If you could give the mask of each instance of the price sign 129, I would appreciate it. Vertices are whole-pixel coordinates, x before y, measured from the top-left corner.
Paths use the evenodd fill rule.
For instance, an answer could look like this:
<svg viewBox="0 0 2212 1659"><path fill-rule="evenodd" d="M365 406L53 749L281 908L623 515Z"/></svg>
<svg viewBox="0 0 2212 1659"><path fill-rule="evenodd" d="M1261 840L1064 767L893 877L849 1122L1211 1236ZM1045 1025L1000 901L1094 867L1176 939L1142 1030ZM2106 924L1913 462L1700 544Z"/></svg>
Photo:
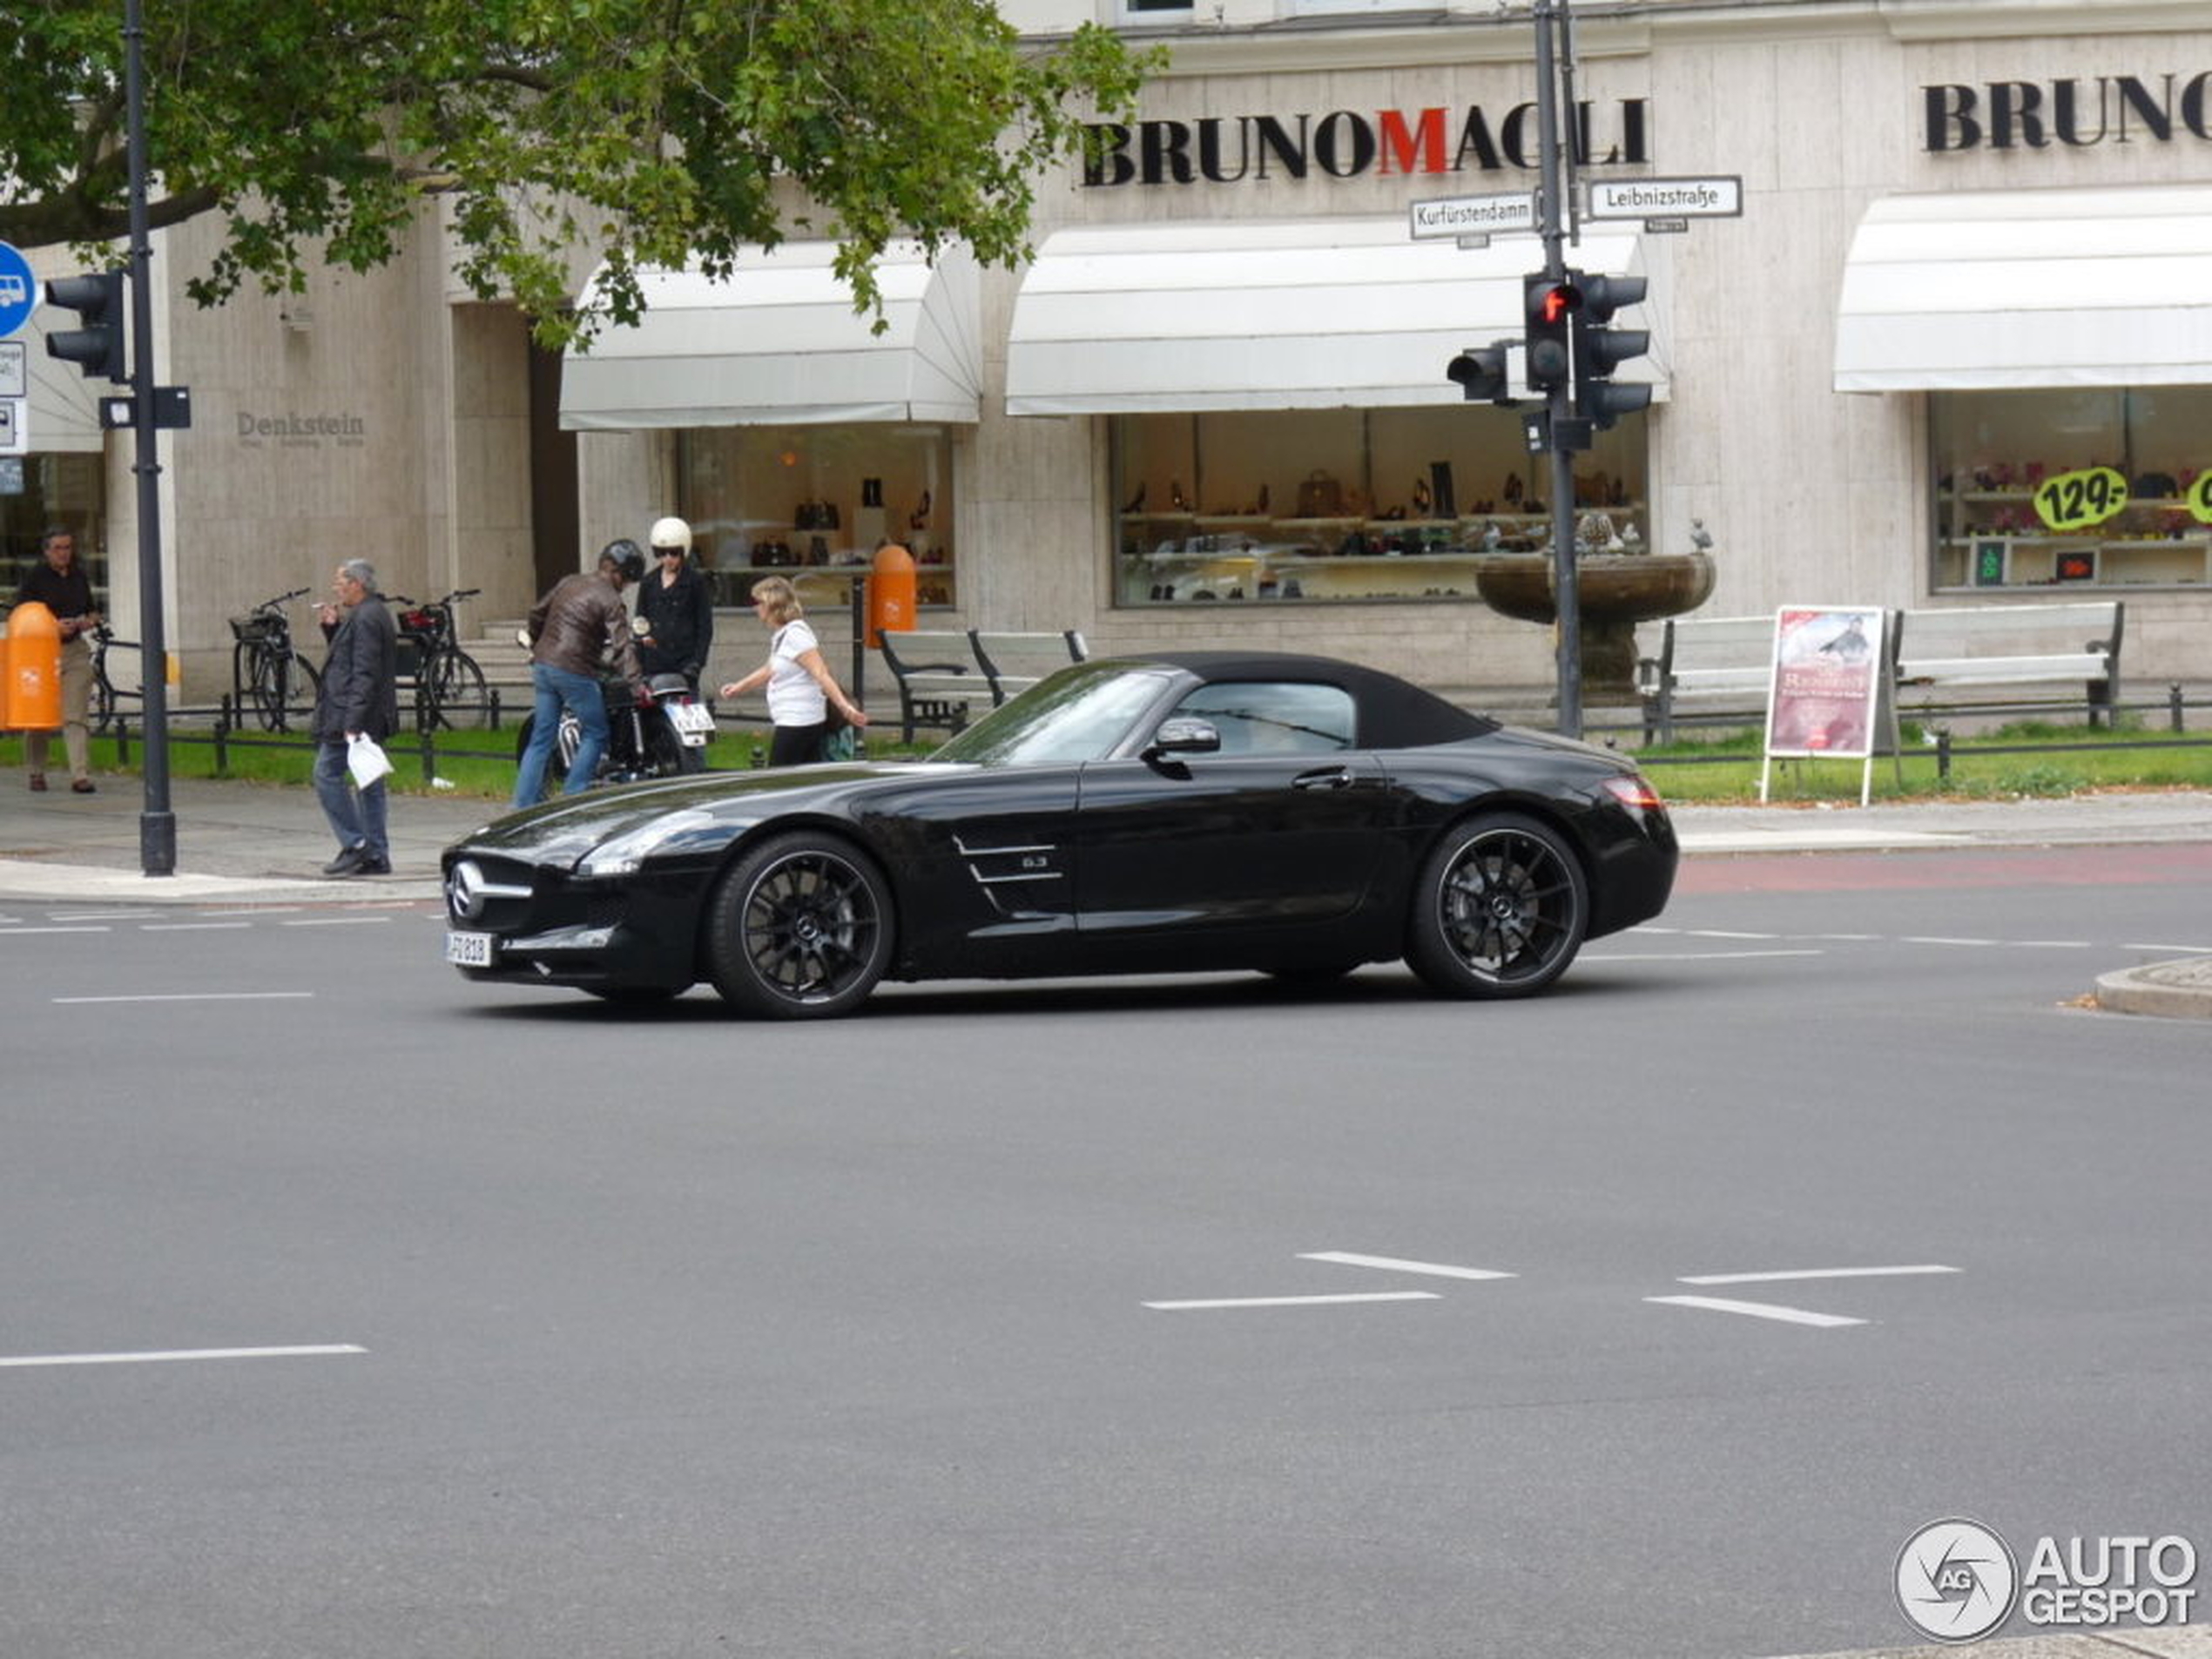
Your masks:
<svg viewBox="0 0 2212 1659"><path fill-rule="evenodd" d="M2086 529L2107 521L2128 506L2128 488L2124 475L2110 467L2094 467L2052 476L2036 490L2033 500L2039 517L2048 529L2063 532Z"/></svg>

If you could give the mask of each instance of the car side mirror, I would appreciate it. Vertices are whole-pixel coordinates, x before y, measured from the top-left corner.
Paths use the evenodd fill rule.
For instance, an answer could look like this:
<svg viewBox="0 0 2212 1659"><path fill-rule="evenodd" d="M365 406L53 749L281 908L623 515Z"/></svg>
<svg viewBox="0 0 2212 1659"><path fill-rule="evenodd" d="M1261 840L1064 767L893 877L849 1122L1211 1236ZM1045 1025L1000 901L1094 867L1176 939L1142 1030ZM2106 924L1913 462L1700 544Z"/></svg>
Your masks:
<svg viewBox="0 0 2212 1659"><path fill-rule="evenodd" d="M1209 721L1191 717L1177 717L1163 721L1142 757L1150 762L1177 755L1217 753L1222 748L1219 731Z"/></svg>

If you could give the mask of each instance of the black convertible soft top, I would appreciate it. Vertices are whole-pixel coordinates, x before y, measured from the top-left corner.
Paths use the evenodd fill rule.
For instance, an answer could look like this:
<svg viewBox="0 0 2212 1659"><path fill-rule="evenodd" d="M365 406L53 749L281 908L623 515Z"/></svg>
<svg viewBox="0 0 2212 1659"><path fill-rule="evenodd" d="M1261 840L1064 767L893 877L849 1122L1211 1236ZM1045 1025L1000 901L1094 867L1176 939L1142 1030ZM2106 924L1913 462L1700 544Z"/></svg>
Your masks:
<svg viewBox="0 0 2212 1659"><path fill-rule="evenodd" d="M1162 652L1135 659L1186 671L1209 684L1276 680L1336 685L1351 694L1357 710L1358 746L1364 749L1407 748L1464 740L1496 731L1498 722L1460 708L1427 691L1381 671L1333 658L1296 653L1217 651Z"/></svg>

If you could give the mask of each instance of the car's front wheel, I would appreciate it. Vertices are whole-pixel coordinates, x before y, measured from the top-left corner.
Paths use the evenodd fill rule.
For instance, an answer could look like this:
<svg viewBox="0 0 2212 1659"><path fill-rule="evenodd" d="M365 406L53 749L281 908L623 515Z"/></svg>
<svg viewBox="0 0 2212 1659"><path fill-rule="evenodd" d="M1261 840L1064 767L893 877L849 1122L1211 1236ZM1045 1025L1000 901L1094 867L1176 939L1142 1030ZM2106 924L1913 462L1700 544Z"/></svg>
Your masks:
<svg viewBox="0 0 2212 1659"><path fill-rule="evenodd" d="M705 953L712 983L728 1003L743 1012L778 1018L823 1017L847 1013L868 996L889 963L894 924L888 884L872 860L849 843L830 835L802 831L775 836L747 852L722 878L710 902Z"/></svg>
<svg viewBox="0 0 2212 1659"><path fill-rule="evenodd" d="M1447 834L1425 863L1414 890L1408 922L1407 961L1432 989L1463 997L1502 998L1530 995L1551 984L1569 967L1588 932L1588 886L1578 857L1556 830L1524 814L1499 813L1469 819Z"/></svg>

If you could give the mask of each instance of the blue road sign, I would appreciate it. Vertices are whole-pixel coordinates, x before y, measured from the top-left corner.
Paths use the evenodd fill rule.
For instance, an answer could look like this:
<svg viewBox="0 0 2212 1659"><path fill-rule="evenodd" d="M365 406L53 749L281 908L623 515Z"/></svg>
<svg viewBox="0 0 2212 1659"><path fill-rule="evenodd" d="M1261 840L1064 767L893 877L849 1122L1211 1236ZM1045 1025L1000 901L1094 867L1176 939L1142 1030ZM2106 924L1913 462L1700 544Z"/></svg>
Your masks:
<svg viewBox="0 0 2212 1659"><path fill-rule="evenodd" d="M10 337L27 324L38 301L38 285L24 254L12 245L0 241L0 338Z"/></svg>

